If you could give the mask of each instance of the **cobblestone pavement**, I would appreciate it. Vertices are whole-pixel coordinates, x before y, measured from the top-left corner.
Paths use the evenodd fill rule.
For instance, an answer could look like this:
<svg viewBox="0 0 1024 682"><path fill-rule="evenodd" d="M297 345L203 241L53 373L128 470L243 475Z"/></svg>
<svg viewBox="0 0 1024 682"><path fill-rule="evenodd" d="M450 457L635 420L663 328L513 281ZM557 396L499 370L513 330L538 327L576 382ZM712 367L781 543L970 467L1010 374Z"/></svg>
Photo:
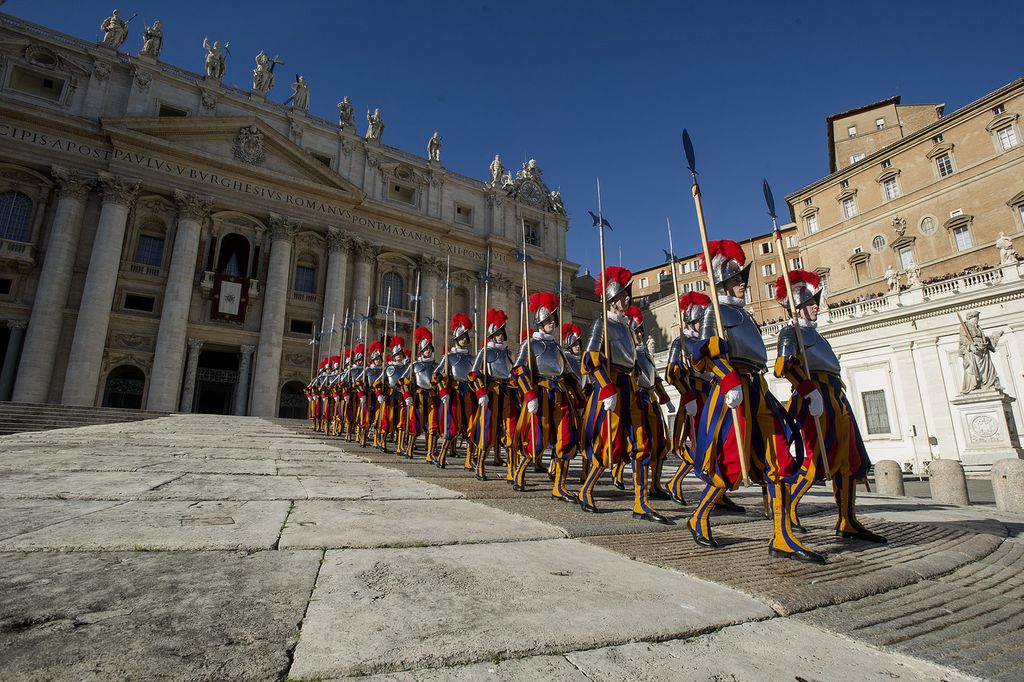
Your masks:
<svg viewBox="0 0 1024 682"><path fill-rule="evenodd" d="M489 481L477 481L454 458L446 470L313 435L303 423L247 418L176 415L150 421L0 437L0 679L331 679L366 675L389 680L493 679L608 680L903 680L1020 679L1024 663L1023 517L997 514L991 507L951 508L919 499L861 495L862 521L891 539L886 548L834 540L831 495L816 487L801 505L809 545L829 557L827 566L808 566L767 557L769 524L760 517L760 491L739 491L733 496L748 512L713 517L720 550L697 549L682 524L690 508L658 502L675 527L633 521L630 495L604 483L597 488L598 515L552 500L546 474L530 472L528 493L512 492L501 467L491 467ZM699 487L691 480L685 492L692 501Z"/></svg>

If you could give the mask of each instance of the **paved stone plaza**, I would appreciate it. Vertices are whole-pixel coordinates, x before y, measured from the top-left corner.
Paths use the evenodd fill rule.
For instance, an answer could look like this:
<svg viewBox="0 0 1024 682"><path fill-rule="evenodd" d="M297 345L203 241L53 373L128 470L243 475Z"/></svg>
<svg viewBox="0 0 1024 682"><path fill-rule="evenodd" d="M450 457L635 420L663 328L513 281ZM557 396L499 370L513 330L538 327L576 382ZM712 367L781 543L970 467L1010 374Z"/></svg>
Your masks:
<svg viewBox="0 0 1024 682"><path fill-rule="evenodd" d="M908 680L1021 679L1024 662L1024 517L996 513L991 507L953 508L909 498L862 497L863 521L891 539L888 547L835 542L830 495L817 487L804 501L810 546L828 555L828 566L809 566L767 558L768 524L754 513L760 497L752 491L735 495L751 511L716 518L720 551L699 550L684 527L633 522L629 514L631 496L600 485L597 516L551 500L546 475L531 473L530 493L514 493L503 480L476 481L457 463L446 470L316 437L302 424L252 418L181 415L128 424L76 428L0 437L0 679L328 679L369 675L382 680L502 679L593 680ZM664 501L660 508L680 523L686 512Z"/></svg>

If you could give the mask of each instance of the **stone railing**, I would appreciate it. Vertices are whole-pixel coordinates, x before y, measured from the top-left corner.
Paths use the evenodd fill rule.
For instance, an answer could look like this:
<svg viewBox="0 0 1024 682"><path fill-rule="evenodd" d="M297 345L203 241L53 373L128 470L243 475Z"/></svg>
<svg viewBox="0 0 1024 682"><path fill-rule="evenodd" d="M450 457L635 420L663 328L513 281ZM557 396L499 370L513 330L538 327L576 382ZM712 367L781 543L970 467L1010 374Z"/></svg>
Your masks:
<svg viewBox="0 0 1024 682"><path fill-rule="evenodd" d="M784 322L777 322L763 325L760 328L762 336L766 338L771 337L773 338L777 336L779 332L786 323Z"/></svg>
<svg viewBox="0 0 1024 682"><path fill-rule="evenodd" d="M16 267L22 270L31 268L35 265L34 248L32 243L0 239L0 260L5 260L14 263Z"/></svg>
<svg viewBox="0 0 1024 682"><path fill-rule="evenodd" d="M923 290L924 298L930 300L963 292L989 287L1000 283L1002 279L1002 269L994 268L989 270L973 273L960 277L924 285Z"/></svg>
<svg viewBox="0 0 1024 682"><path fill-rule="evenodd" d="M292 300L306 303L319 304L321 301L321 297L315 293L293 290L291 293Z"/></svg>
<svg viewBox="0 0 1024 682"><path fill-rule="evenodd" d="M124 264L123 269L130 273L135 274L158 278L163 276L163 271L159 266L155 266L134 262Z"/></svg>

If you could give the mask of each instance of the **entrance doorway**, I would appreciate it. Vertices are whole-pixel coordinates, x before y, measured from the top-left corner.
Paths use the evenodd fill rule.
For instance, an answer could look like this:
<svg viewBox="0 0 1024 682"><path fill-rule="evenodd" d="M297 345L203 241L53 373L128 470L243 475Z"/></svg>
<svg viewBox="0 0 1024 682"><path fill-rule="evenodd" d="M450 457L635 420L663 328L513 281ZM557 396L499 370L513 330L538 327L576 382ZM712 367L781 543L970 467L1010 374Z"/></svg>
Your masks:
<svg viewBox="0 0 1024 682"><path fill-rule="evenodd" d="M192 411L196 413L228 415L232 413L233 400L238 381L238 354L234 352L223 352L203 349L200 353L196 379L195 396Z"/></svg>
<svg viewBox="0 0 1024 682"><path fill-rule="evenodd" d="M116 368L109 373L106 381L102 406L107 407L135 409L141 409L145 385L145 375L139 368L129 365L124 365Z"/></svg>
<svg viewBox="0 0 1024 682"><path fill-rule="evenodd" d="M308 408L307 400L305 396L305 387L301 382L295 381L286 383L281 390L278 416L282 418L301 419L306 417Z"/></svg>

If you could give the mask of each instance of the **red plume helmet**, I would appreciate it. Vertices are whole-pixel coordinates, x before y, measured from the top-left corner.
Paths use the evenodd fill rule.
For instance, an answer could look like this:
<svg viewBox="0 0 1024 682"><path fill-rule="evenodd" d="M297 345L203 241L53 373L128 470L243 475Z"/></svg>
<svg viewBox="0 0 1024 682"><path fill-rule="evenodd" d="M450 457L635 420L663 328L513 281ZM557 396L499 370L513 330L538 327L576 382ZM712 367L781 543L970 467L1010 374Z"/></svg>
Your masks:
<svg viewBox="0 0 1024 682"><path fill-rule="evenodd" d="M683 314L685 323L692 323L702 318L706 309L711 303L711 298L702 292L695 291L682 295L679 299L679 307Z"/></svg>
<svg viewBox="0 0 1024 682"><path fill-rule="evenodd" d="M791 284L796 305L799 309L812 300L819 301L821 292L820 283L820 277L815 273L804 270L791 270L788 274L790 284ZM785 306L788 296L784 277L780 275L775 284L775 299Z"/></svg>
<svg viewBox="0 0 1024 682"><path fill-rule="evenodd" d="M565 323L562 327L562 335L564 346L567 348L579 342L582 335L582 330L578 325L571 323Z"/></svg>
<svg viewBox="0 0 1024 682"><path fill-rule="evenodd" d="M491 308L487 311L486 320L486 334L487 338L492 337L499 333L503 333L507 320L507 315L503 310Z"/></svg>
<svg viewBox="0 0 1024 682"><path fill-rule="evenodd" d="M632 272L625 268L618 266L608 266L602 275L598 277L595 287L595 292L598 296L602 296L602 291L606 291L607 301L609 304L623 293L628 291L630 282L632 278Z"/></svg>
<svg viewBox="0 0 1024 682"><path fill-rule="evenodd" d="M369 354L371 358L377 358L383 354L383 345L381 341L377 340L372 343L369 348Z"/></svg>
<svg viewBox="0 0 1024 682"><path fill-rule="evenodd" d="M358 343L355 347L353 351L353 359L359 358L363 355L365 351L365 347L363 343Z"/></svg>
<svg viewBox="0 0 1024 682"><path fill-rule="evenodd" d="M730 240L714 240L708 242L708 250L711 256L714 279L716 285L720 285L730 278L742 275L744 283L749 274L749 266L746 266L746 257L742 248L737 242ZM702 254L700 266L702 271L707 271L707 265Z"/></svg>
<svg viewBox="0 0 1024 682"><path fill-rule="evenodd" d="M473 328L473 324L469 317L462 313L457 313L452 317L451 324L452 338L457 339L469 333Z"/></svg>
<svg viewBox="0 0 1024 682"><path fill-rule="evenodd" d="M404 354L405 350L405 340L400 336L395 335L390 340L390 349L393 360L399 352Z"/></svg>
<svg viewBox="0 0 1024 682"><path fill-rule="evenodd" d="M521 331L521 336L520 341L521 343L526 341L530 336L530 332L528 329L524 328Z"/></svg>
<svg viewBox="0 0 1024 682"><path fill-rule="evenodd" d="M539 327L551 317L557 313L558 305L558 299L555 294L548 292L538 292L531 295L529 299L529 311L534 314L534 321L536 326Z"/></svg>
<svg viewBox="0 0 1024 682"><path fill-rule="evenodd" d="M433 338L429 329L423 326L416 327L414 334L414 343L418 353L423 353L428 348L433 348L432 343Z"/></svg>
<svg viewBox="0 0 1024 682"><path fill-rule="evenodd" d="M639 308L635 306L629 306L625 312L626 317L630 318L631 322L631 326L634 331L642 327L643 323L643 315Z"/></svg>

